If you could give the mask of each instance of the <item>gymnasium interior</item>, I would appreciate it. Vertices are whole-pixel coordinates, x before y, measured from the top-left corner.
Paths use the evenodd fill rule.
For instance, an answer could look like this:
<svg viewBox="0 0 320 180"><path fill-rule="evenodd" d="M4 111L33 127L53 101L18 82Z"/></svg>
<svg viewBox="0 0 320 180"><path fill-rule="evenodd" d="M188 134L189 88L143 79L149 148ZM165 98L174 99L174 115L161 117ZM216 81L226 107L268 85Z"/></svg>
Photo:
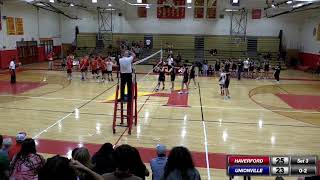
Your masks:
<svg viewBox="0 0 320 180"><path fill-rule="evenodd" d="M195 172L204 180L295 180L320 179L320 0L0 0L0 134L3 138L3 144L16 145L21 134L35 143L36 151L45 161L39 171L49 163L49 159L58 155L74 160L72 153L75 148L82 148L89 152L90 158L95 155L104 143L110 143L115 150L122 145L127 144L137 149L144 166L149 173L142 179L155 180L160 177L153 177L152 159L157 157L159 147L166 147L165 156L171 159L170 150L178 146L187 148L191 155ZM266 157L270 162L267 174L231 174L230 157ZM132 76L133 89L126 88L126 93L132 91L132 99L127 102L120 101L121 76L119 62L128 50L135 55ZM87 71L82 71L81 61L85 59L109 59L112 63L112 80L101 74L93 75L90 64ZM289 163L280 167L270 163L274 158L282 156L293 163L294 157L312 157L314 162L301 167L312 171L308 173L292 171L298 166ZM23 180L23 176L18 177L17 163L9 158L6 168L2 168L0 159L0 180L2 174L11 180ZM195 78L189 80L187 90L183 89L185 67L195 68ZM175 81L170 81L171 73L167 60L172 57L177 73ZM163 67L165 74L164 87L159 89L159 70ZM228 74L230 86L226 87L220 84L223 72ZM251 70L239 69L246 61L250 63ZM185 179L195 180L200 178L184 177L176 180ZM281 168L288 170L281 173L275 170ZM16 82L12 84L12 79L13 71ZM226 63L234 67L226 69ZM44 178L39 172L39 179L52 179ZM275 79L277 72L281 79ZM38 179L37 172L32 178ZM67 73L70 67L71 78ZM164 172L169 169L167 163ZM226 88L230 94L226 95Z"/></svg>

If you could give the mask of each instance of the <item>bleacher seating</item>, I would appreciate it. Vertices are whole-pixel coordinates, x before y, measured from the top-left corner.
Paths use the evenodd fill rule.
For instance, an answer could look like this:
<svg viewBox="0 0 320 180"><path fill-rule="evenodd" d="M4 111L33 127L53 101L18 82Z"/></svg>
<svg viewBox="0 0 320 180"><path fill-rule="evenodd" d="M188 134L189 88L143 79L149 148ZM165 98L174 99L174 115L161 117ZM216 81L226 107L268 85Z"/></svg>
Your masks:
<svg viewBox="0 0 320 180"><path fill-rule="evenodd" d="M209 64L213 64L217 60L225 60L230 58L235 59L241 59L248 58L252 59L257 60L261 57L267 54L271 54L271 66L275 65L278 61L279 37L253 37L257 39L257 52L255 56L247 52L247 40L240 40L236 38L232 38L227 35L203 35L204 40L203 44L204 50L204 60L208 61ZM196 54L195 43L195 35L184 35L162 34L153 34L153 49L143 53L143 58L161 49L166 49L168 45L172 45L173 51L175 56L180 53L184 61L193 62L195 59ZM80 56L90 53L95 45L96 39L96 33L80 33L78 36L78 44L77 55ZM117 47L121 41L127 40L130 46L132 41L139 42L141 41L144 42L144 34L123 34L117 33L113 34L112 41L112 46ZM212 56L209 52L210 49L217 49L218 54ZM111 50L105 47L102 52L98 52L102 54L106 54ZM164 51L164 58L169 54ZM156 59L152 60L154 61L149 62L150 64L155 63ZM283 67L286 65L282 62Z"/></svg>

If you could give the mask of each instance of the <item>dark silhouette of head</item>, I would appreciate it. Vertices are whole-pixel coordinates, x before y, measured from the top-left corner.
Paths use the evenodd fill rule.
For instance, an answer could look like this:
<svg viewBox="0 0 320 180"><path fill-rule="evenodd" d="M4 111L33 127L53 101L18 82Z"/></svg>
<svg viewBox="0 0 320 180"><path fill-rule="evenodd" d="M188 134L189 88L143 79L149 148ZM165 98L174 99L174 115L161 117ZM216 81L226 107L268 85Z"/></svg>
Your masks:
<svg viewBox="0 0 320 180"><path fill-rule="evenodd" d="M43 168L40 171L38 177L39 180L77 180L77 178L75 170L69 165L70 161L70 160L64 157L62 157L58 155L54 156L54 157L47 159L47 161Z"/></svg>
<svg viewBox="0 0 320 180"><path fill-rule="evenodd" d="M111 143L106 143L102 145L100 149L99 149L97 153L102 154L109 154L113 152L114 151L113 146Z"/></svg>
<svg viewBox="0 0 320 180"><path fill-rule="evenodd" d="M113 156L115 163L116 167L118 170L119 171L125 172L129 171L132 166L134 162L133 158L134 154L134 150L133 150L132 146L125 144L116 148L113 154Z"/></svg>
<svg viewBox="0 0 320 180"><path fill-rule="evenodd" d="M187 171L190 169L194 169L194 165L190 151L187 148L180 146L176 147L174 147L170 152L164 172L164 177L167 178L170 173L175 170L176 170L180 171L182 176L185 177L187 176Z"/></svg>

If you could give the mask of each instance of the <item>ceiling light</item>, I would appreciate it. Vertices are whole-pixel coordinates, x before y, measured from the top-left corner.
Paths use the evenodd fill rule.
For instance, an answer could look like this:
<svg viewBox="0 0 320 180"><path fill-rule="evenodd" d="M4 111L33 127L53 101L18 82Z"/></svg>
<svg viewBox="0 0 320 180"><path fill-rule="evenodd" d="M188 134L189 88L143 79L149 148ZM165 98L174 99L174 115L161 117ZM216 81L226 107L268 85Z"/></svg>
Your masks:
<svg viewBox="0 0 320 180"><path fill-rule="evenodd" d="M151 6L147 5L146 8L149 9L150 7Z"/></svg>
<svg viewBox="0 0 320 180"><path fill-rule="evenodd" d="M113 5L109 3L108 6L109 7L111 7Z"/></svg>
<svg viewBox="0 0 320 180"><path fill-rule="evenodd" d="M73 7L75 5L72 3L70 3L70 6Z"/></svg>
<svg viewBox="0 0 320 180"><path fill-rule="evenodd" d="M45 6L43 3L39 2L34 5L41 6Z"/></svg>
<svg viewBox="0 0 320 180"><path fill-rule="evenodd" d="M92 3L97 3L97 0L92 0Z"/></svg>
<svg viewBox="0 0 320 180"><path fill-rule="evenodd" d="M238 4L239 2L239 0L232 0L233 5L234 4Z"/></svg>
<svg viewBox="0 0 320 180"><path fill-rule="evenodd" d="M51 0L48 2L53 3L54 3L54 0Z"/></svg>
<svg viewBox="0 0 320 180"><path fill-rule="evenodd" d="M237 9L225 9L226 12L236 12L240 10Z"/></svg>
<svg viewBox="0 0 320 180"><path fill-rule="evenodd" d="M34 0L24 0L29 3L33 1Z"/></svg>
<svg viewBox="0 0 320 180"><path fill-rule="evenodd" d="M142 3L142 0L137 0L137 3Z"/></svg>
<svg viewBox="0 0 320 180"><path fill-rule="evenodd" d="M189 6L186 8L190 9L193 7Z"/></svg>
<svg viewBox="0 0 320 180"><path fill-rule="evenodd" d="M292 4L293 2L294 1L290 0L286 2L288 4Z"/></svg>
<svg viewBox="0 0 320 180"><path fill-rule="evenodd" d="M303 3L299 3L294 5L293 4L293 8L298 8L306 4Z"/></svg>
<svg viewBox="0 0 320 180"><path fill-rule="evenodd" d="M192 0L187 0L187 3L192 3Z"/></svg>

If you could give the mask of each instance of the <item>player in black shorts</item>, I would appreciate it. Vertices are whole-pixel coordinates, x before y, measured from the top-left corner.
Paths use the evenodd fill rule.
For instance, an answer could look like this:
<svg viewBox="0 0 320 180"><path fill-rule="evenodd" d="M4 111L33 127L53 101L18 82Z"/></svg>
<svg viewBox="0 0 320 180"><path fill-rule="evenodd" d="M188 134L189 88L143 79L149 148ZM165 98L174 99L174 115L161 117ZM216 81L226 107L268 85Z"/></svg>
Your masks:
<svg viewBox="0 0 320 180"><path fill-rule="evenodd" d="M193 80L195 88L196 89L197 88L195 78L195 65L194 63L191 67L190 72L188 84L188 88L192 79Z"/></svg>
<svg viewBox="0 0 320 180"><path fill-rule="evenodd" d="M171 91L174 91L174 85L176 74L176 70L175 63L172 63L170 67L169 65L169 72L172 86L171 87Z"/></svg>
<svg viewBox="0 0 320 180"><path fill-rule="evenodd" d="M236 77L234 76L236 76L237 65L235 61L232 61L231 70L232 68L232 76Z"/></svg>
<svg viewBox="0 0 320 180"><path fill-rule="evenodd" d="M230 62L227 60L225 63L224 67L224 71L227 72L231 71L230 70Z"/></svg>
<svg viewBox="0 0 320 180"><path fill-rule="evenodd" d="M249 76L250 78L254 78L254 62L252 61L250 61L249 66Z"/></svg>
<svg viewBox="0 0 320 180"><path fill-rule="evenodd" d="M275 67L274 77L275 77L277 83L279 83L280 77L281 68L281 64L279 62Z"/></svg>
<svg viewBox="0 0 320 180"><path fill-rule="evenodd" d="M230 73L226 72L224 86L225 99L230 99L230 95L229 91L228 87L229 89L230 79Z"/></svg>
<svg viewBox="0 0 320 180"><path fill-rule="evenodd" d="M189 75L189 71L187 66L185 63L184 65L181 70L182 70L183 78L181 89L179 92L179 94L182 94L183 93L184 85L186 86L187 91L184 92L187 93L188 93L188 88L189 90L188 85Z"/></svg>
<svg viewBox="0 0 320 180"><path fill-rule="evenodd" d="M164 66L160 66L159 68L159 72L158 83L156 89L156 91L159 91L160 86L161 82L163 86L162 90L166 89L165 88L165 83L164 85L165 79L165 70Z"/></svg>

